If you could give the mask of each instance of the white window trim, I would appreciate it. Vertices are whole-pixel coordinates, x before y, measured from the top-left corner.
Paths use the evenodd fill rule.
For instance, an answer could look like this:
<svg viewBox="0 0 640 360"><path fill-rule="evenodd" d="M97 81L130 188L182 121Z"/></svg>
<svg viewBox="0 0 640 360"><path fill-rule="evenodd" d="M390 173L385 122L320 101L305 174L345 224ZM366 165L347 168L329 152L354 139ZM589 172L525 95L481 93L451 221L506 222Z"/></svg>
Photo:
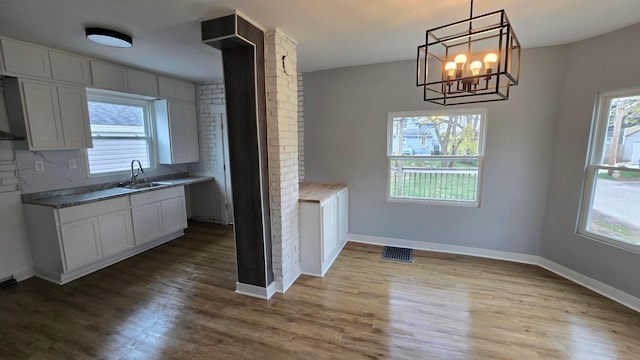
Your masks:
<svg viewBox="0 0 640 360"><path fill-rule="evenodd" d="M633 244L622 240L607 237L588 231L589 217L592 205L598 170L620 170L625 171L640 172L640 170L615 166L601 165L596 165L602 163L603 151L606 141L608 121L600 121L600 119L608 119L612 99L616 98L636 96L640 95L640 87L630 88L610 91L598 94L595 105L591 123L591 128L585 166L585 170L581 192L582 194L579 206L578 217L576 224L576 234L588 239L596 241L636 253L640 253L640 245Z"/></svg>
<svg viewBox="0 0 640 360"><path fill-rule="evenodd" d="M155 118L154 107L150 102L155 99L133 94L127 94L98 89L87 89L87 101L98 100L106 100L125 105L140 105L141 102L146 102L146 105L148 117L144 120L149 142L149 167L143 167L143 171L155 171L158 167L158 162L155 126ZM89 178L98 178L118 175L131 174L130 170L99 173L92 174L89 167L88 150L84 148L80 153L80 159L83 164L83 171L85 176Z"/></svg>
<svg viewBox="0 0 640 360"><path fill-rule="evenodd" d="M484 157L484 151L486 138L487 116L487 109L472 108L470 109L440 110L410 111L392 112L388 113L387 129L385 142L387 142L387 164L386 171L387 175L386 188L386 202L431 205L446 205L462 207L475 207L479 208L481 205L481 193L483 179ZM478 146L478 156L457 156L441 155L419 156L415 155L403 156L392 155L392 145L389 134L393 132L393 118L398 117L416 117L440 115L444 114L449 115L458 115L471 114L478 113L482 115ZM465 160L478 160L478 179L476 185L476 201L460 200L449 200L427 199L390 197L391 185L391 174L389 170L391 167L391 161L400 160L412 160L410 159L443 160L452 160L456 161Z"/></svg>

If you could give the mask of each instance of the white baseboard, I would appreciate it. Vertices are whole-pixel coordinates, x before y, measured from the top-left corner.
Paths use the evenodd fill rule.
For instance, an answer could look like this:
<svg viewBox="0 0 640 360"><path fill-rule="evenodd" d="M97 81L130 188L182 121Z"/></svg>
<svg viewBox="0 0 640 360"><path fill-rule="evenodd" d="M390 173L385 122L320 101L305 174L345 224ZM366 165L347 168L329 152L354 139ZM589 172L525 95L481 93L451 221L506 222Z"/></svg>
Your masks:
<svg viewBox="0 0 640 360"><path fill-rule="evenodd" d="M285 293L290 287L298 278L301 274L300 269L298 269L298 271L293 273L281 282L276 281L275 284L275 291L279 293Z"/></svg>
<svg viewBox="0 0 640 360"><path fill-rule="evenodd" d="M543 268L569 280L587 288L597 293L621 304L638 312L640 312L640 299L622 291L570 269L545 258L540 257L538 265Z"/></svg>
<svg viewBox="0 0 640 360"><path fill-rule="evenodd" d="M635 311L640 312L640 298L636 297L596 280L544 258L532 255L506 252L477 248L400 239L353 234L348 234L348 241L384 246L390 246L403 247L415 249L480 257L537 265L569 280L594 291Z"/></svg>
<svg viewBox="0 0 640 360"><path fill-rule="evenodd" d="M236 293L244 295L258 298L262 299L267 300L271 298L275 292L276 287L275 282L273 282L265 288L266 287L262 287L238 282L236 284Z"/></svg>
<svg viewBox="0 0 640 360"><path fill-rule="evenodd" d="M445 244L391 238L372 236L367 235L349 234L347 237L348 241L378 245L387 246L404 247L413 249L472 256L478 257L495 259L530 264L538 265L538 256L525 254L499 251L487 249L469 247Z"/></svg>
<svg viewBox="0 0 640 360"><path fill-rule="evenodd" d="M19 282L25 280L34 276L34 271L33 267L28 267L30 268L25 268L17 270L14 271L13 275L15 279Z"/></svg>

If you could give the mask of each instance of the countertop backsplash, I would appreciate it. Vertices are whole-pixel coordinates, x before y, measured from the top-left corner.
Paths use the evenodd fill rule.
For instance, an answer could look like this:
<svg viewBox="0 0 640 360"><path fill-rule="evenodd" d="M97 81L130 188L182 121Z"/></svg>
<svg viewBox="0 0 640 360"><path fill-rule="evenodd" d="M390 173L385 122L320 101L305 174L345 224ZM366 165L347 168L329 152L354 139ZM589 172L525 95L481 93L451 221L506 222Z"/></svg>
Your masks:
<svg viewBox="0 0 640 360"><path fill-rule="evenodd" d="M22 193L25 194L48 191L98 184L124 182L129 181L130 175L125 173L114 175L90 177L86 175L86 171L80 155L80 150L33 151L17 150L15 155ZM140 180L159 176L184 173L188 171L187 164L177 165L158 165L158 169L146 171L139 178ZM44 171L35 171L35 161L44 161ZM69 160L75 160L76 168L69 167Z"/></svg>

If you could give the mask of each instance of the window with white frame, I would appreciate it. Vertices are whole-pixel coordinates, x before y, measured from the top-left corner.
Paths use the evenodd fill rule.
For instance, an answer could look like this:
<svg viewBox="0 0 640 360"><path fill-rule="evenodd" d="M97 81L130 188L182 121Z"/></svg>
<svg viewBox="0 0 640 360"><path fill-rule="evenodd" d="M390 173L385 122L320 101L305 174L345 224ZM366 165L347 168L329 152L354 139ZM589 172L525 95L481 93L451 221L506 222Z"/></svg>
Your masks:
<svg viewBox="0 0 640 360"><path fill-rule="evenodd" d="M635 251L640 251L640 188L640 87L604 93L598 97L592 124L590 146L586 166L585 177L578 229L578 233L591 238Z"/></svg>
<svg viewBox="0 0 640 360"><path fill-rule="evenodd" d="M486 120L486 111L481 109L408 112L389 113L387 141L388 147L387 153L389 173L387 188L388 199L394 200L479 206Z"/></svg>
<svg viewBox="0 0 640 360"><path fill-rule="evenodd" d="M153 153L152 131L150 124L152 102L135 96L124 96L88 91L88 105L93 144L93 148L87 149L86 154L88 173L92 175L102 175L129 172L132 160L139 160L145 170L155 168Z"/></svg>

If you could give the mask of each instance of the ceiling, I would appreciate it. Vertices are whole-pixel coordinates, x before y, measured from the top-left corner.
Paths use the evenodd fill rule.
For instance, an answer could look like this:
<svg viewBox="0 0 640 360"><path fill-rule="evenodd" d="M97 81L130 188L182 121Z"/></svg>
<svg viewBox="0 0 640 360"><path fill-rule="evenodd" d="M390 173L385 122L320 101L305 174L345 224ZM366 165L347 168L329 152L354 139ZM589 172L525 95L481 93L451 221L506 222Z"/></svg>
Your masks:
<svg viewBox="0 0 640 360"><path fill-rule="evenodd" d="M470 0L306 0L30 0L0 0L0 35L91 56L103 58L195 81L218 80L222 78L221 56L218 51L200 43L200 22L222 12L236 9L267 29L276 27L298 42L298 69L303 72L356 65L411 59L415 56L417 45L423 43L426 29L468 18ZM474 15L505 8L523 48L563 44L587 38L640 22L638 0L597 1L592 0L475 0ZM84 27L105 27L131 34L134 40L134 48L126 49L109 48L89 42L84 36Z"/></svg>

